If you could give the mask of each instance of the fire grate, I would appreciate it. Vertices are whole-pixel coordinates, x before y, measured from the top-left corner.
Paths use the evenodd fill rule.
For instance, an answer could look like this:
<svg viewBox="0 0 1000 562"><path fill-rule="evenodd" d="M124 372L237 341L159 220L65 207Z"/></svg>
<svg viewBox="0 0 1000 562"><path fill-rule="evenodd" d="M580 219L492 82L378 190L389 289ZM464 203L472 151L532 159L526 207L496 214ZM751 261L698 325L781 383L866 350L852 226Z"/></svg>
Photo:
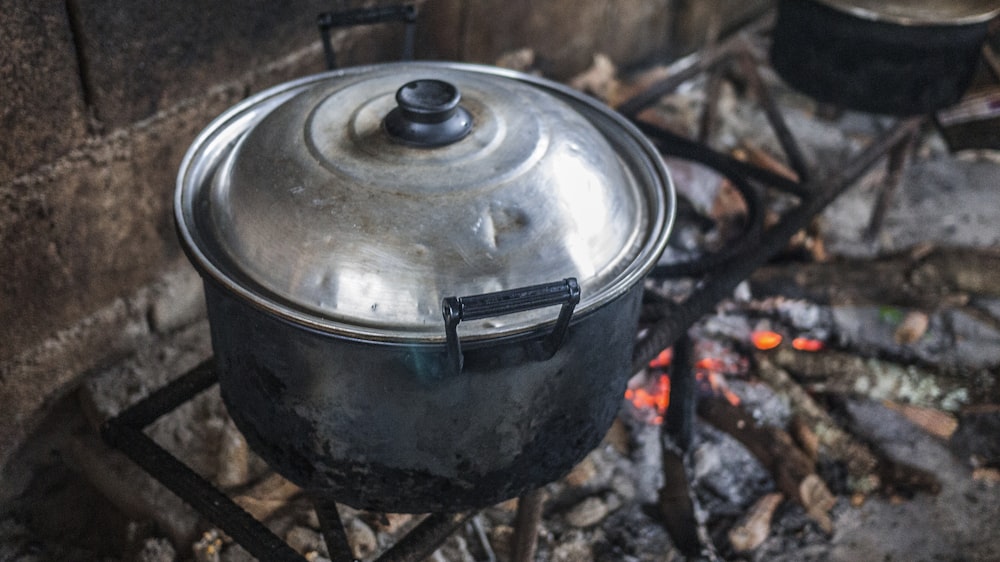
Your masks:
<svg viewBox="0 0 1000 562"><path fill-rule="evenodd" d="M307 560L214 486L146 435L143 430L158 419L215 385L218 379L210 359L156 391L106 422L102 428L102 436L109 445L121 451L151 476L170 490L260 560L280 562L303 562ZM425 559L452 533L472 516L472 512L431 514L379 558L377 562L415 562ZM337 562L354 560L335 503L314 497L314 503L331 559Z"/></svg>

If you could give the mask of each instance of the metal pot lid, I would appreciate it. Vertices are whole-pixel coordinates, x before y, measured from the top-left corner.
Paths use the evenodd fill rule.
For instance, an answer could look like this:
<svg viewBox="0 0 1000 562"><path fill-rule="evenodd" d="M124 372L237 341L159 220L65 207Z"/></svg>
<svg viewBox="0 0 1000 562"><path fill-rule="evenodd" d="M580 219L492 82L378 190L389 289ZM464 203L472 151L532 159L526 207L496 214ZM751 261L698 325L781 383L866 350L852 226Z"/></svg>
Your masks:
<svg viewBox="0 0 1000 562"><path fill-rule="evenodd" d="M930 0L817 0L836 9L864 19L909 26L928 25L965 25L985 22L1000 14L1000 4L995 0L954 0L948 1Z"/></svg>
<svg viewBox="0 0 1000 562"><path fill-rule="evenodd" d="M487 67L449 63L400 63L347 69L306 78L265 91L222 114L194 143L180 169L175 216L186 251L201 272L258 308L307 327L358 339L408 343L443 341L442 298L500 291L575 277L582 288L577 317L623 294L651 269L665 246L674 213L673 187L656 151L629 123L602 105L560 85L534 77ZM471 340L524 333L554 321L560 309L550 307L462 324L462 338Z"/></svg>

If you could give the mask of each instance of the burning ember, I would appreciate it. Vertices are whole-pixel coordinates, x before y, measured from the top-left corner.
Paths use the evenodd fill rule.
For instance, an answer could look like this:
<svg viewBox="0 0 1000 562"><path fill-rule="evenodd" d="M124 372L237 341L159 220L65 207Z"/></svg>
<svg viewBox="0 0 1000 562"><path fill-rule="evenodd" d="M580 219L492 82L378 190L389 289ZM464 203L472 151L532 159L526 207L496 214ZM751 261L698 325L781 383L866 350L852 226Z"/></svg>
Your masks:
<svg viewBox="0 0 1000 562"><path fill-rule="evenodd" d="M751 334L751 341L756 348L760 350L768 350L776 348L782 343L783 339L782 335L772 331L756 331Z"/></svg>
<svg viewBox="0 0 1000 562"><path fill-rule="evenodd" d="M666 374L661 374L651 389L644 388L628 389L625 393L625 398L631 402L638 410L655 410L656 414L652 420L653 425L658 425L662 424L664 420L663 416L668 408L670 400L670 377Z"/></svg>
<svg viewBox="0 0 1000 562"><path fill-rule="evenodd" d="M825 346L822 341L814 339L802 337L793 338L792 344L793 348L800 351L815 352L821 351Z"/></svg>
<svg viewBox="0 0 1000 562"><path fill-rule="evenodd" d="M778 347L782 344L784 339L782 335L777 332L762 330L753 332L750 337L753 344L756 349L764 351L774 349ZM792 339L791 344L793 348L799 351L816 352L823 350L826 345L820 340L801 336Z"/></svg>
<svg viewBox="0 0 1000 562"><path fill-rule="evenodd" d="M731 404L735 406L740 404L740 398L728 388L725 381L724 374L728 369L728 365L722 360L711 358L705 358L697 362L695 366L696 375L696 379L706 383L713 394L722 396Z"/></svg>
<svg viewBox="0 0 1000 562"><path fill-rule="evenodd" d="M658 356L648 363L650 368L654 368L665 369L670 366L672 359L672 348L667 348L660 352Z"/></svg>
<svg viewBox="0 0 1000 562"><path fill-rule="evenodd" d="M664 371L672 365L672 348L667 348L649 363L649 369L660 372L658 377L636 384L632 383L625 393L625 397L638 411L655 412L648 422L654 425L661 425L670 402L670 393L671 389L670 376ZM701 359L694 364L695 378L705 383L707 392L725 397L732 405L740 404L740 398L729 389L725 382L724 373L736 371L724 360L710 357Z"/></svg>

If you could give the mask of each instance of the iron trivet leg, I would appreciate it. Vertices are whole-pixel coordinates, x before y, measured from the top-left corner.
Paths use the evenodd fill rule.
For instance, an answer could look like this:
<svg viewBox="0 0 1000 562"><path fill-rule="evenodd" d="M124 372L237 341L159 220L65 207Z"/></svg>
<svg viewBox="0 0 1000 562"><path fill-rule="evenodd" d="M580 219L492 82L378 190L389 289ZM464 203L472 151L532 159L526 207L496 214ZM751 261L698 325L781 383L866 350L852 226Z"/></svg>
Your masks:
<svg viewBox="0 0 1000 562"><path fill-rule="evenodd" d="M886 176L883 182L865 234L867 240L874 240L880 231L890 203L902 179L902 173L905 167L907 155L913 147L916 134L911 134L899 142L889 151Z"/></svg>
<svg viewBox="0 0 1000 562"><path fill-rule="evenodd" d="M287 562L301 562L305 559L211 484L147 436L142 430L163 415L191 399L217 382L209 362L206 362L140 401L105 423L102 429L102 436L109 445L121 451L144 470L231 537L259 560Z"/></svg>
<svg viewBox="0 0 1000 562"><path fill-rule="evenodd" d="M320 526L330 559L335 562L348 561L356 562L335 502L321 494L312 494L312 501Z"/></svg>
<svg viewBox="0 0 1000 562"><path fill-rule="evenodd" d="M475 514L475 511L449 514L431 514L384 554L378 558L378 562L421 562L434 553L437 548L457 529Z"/></svg>
<svg viewBox="0 0 1000 562"><path fill-rule="evenodd" d="M673 345L674 352L670 370L671 382L670 404L667 410L665 423L661 427L662 454L664 485L659 491L660 514L675 546L686 556L697 556L702 550L690 487L684 459L693 440L697 396L695 375L692 362L693 343L685 332Z"/></svg>
<svg viewBox="0 0 1000 562"><path fill-rule="evenodd" d="M535 558L535 553L541 517L546 494L543 487L523 495L519 499L513 538L513 551L512 562L532 562Z"/></svg>

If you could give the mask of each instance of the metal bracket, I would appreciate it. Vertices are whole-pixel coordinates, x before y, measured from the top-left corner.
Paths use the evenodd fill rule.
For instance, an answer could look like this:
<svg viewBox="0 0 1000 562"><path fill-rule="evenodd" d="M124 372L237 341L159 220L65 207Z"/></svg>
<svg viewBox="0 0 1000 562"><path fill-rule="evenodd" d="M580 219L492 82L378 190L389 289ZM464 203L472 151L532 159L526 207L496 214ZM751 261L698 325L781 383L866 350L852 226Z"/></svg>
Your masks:
<svg viewBox="0 0 1000 562"><path fill-rule="evenodd" d="M327 68L331 70L336 68L336 57L332 46L331 29L336 28L392 22L396 21L405 23L404 40L404 48L402 56L403 61L413 60L414 56L415 28L418 13L415 4L399 4L401 5L364 8L340 11L322 12L317 17L317 22L321 36Z"/></svg>

